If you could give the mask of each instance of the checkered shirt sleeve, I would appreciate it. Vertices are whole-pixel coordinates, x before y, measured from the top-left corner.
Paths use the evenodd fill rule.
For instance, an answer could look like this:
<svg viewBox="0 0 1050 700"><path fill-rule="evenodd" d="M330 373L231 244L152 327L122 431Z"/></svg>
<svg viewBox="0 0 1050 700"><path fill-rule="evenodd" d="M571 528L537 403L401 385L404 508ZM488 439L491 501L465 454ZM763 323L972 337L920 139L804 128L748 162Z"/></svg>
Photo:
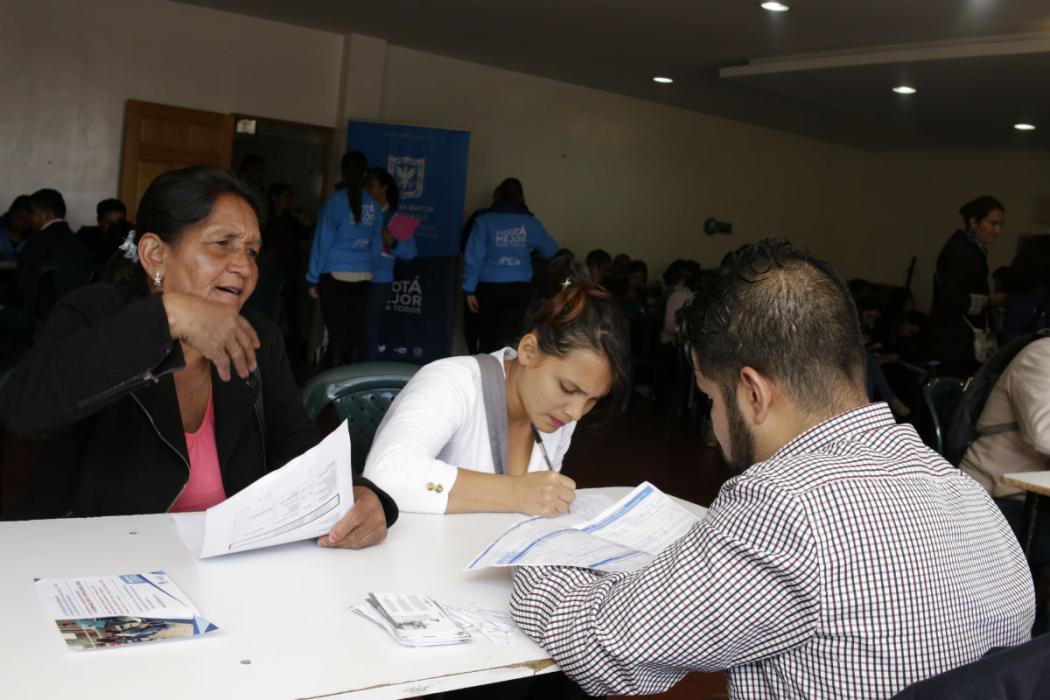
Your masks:
<svg viewBox="0 0 1050 700"><path fill-rule="evenodd" d="M979 658L991 647L1018 644L1028 640L1035 611L1032 580L1019 545L996 505L979 485L924 446L911 426L896 425L886 404L873 404L844 413L805 432L770 458L726 483L704 520L644 568L636 572L611 574L566 567L517 568L510 605L515 621L590 694L645 694L665 691L689 671L727 669L731 696L751 698L888 698L911 683Z"/></svg>

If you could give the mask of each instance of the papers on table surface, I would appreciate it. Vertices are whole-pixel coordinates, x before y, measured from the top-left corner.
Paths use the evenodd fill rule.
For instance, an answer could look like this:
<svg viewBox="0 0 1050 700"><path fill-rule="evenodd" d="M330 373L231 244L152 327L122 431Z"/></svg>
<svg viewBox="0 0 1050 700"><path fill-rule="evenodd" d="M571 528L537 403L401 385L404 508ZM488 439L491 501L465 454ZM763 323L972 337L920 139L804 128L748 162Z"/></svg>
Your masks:
<svg viewBox="0 0 1050 700"><path fill-rule="evenodd" d="M202 617L197 609L163 571L156 572L115 576L60 579L36 579L34 585L40 600L71 650L90 650L201 635L219 629Z"/></svg>
<svg viewBox="0 0 1050 700"><path fill-rule="evenodd" d="M472 640L471 635L462 629L443 608L427 595L419 593L379 593L371 592L365 604L351 607L353 611L384 629L402 645L418 647L468 643Z"/></svg>
<svg viewBox="0 0 1050 700"><path fill-rule="evenodd" d="M597 494L579 493L570 513L553 519L539 517L527 518L513 525L484 549L465 569L471 571L489 567L559 565L611 571L633 571L647 564L664 549L688 532L699 519L649 483L645 481L618 502Z"/></svg>
<svg viewBox="0 0 1050 700"><path fill-rule="evenodd" d="M315 447L263 477L225 501L207 510L205 519L202 558L244 551L317 537L325 534L353 505L351 446L346 420L340 426Z"/></svg>

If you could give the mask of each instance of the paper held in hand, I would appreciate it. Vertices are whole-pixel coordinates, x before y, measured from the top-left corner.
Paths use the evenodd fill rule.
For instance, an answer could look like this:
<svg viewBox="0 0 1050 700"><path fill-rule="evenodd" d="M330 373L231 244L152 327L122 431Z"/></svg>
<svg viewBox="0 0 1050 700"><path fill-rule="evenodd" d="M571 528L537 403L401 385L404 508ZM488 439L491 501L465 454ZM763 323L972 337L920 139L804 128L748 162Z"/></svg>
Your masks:
<svg viewBox="0 0 1050 700"><path fill-rule="evenodd" d="M465 569L471 571L489 567L558 565L610 571L633 571L646 565L659 553L688 532L700 520L648 482L644 482L617 503L599 494L578 493L571 512L553 519L534 517L519 521L488 545Z"/></svg>
<svg viewBox="0 0 1050 700"><path fill-rule="evenodd" d="M258 480L225 501L207 510L201 558L240 552L318 537L328 533L331 528L353 505L351 446L346 420L318 445Z"/></svg>

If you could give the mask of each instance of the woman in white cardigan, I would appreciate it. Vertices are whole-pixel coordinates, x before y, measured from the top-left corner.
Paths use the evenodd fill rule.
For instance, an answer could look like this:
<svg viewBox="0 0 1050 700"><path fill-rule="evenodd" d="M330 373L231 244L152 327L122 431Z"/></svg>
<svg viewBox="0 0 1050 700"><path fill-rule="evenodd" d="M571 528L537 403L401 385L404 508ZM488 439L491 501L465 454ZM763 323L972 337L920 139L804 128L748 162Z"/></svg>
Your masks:
<svg viewBox="0 0 1050 700"><path fill-rule="evenodd" d="M567 280L562 289L530 315L516 350L508 347L487 356L450 357L423 366L398 395L378 429L365 466L365 475L394 498L402 511L432 513L485 512L515 512L552 517L567 511L575 496L575 482L559 473L577 422L604 398L614 410L626 395L629 382L629 340L627 327L616 301L601 287L585 280Z"/></svg>

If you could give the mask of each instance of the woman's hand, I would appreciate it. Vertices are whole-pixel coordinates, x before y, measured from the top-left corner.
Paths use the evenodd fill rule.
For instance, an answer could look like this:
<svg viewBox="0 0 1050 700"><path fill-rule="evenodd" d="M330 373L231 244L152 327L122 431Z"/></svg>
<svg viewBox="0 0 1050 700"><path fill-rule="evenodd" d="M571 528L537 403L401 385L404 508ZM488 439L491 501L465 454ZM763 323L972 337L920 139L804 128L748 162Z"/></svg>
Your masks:
<svg viewBox="0 0 1050 700"><path fill-rule="evenodd" d="M168 319L170 335L198 352L214 364L221 380L228 382L231 378L231 365L241 379L246 379L257 366L255 352L260 346L260 341L254 329L235 307L215 302L190 294L174 292L163 294L163 302Z"/></svg>
<svg viewBox="0 0 1050 700"><path fill-rule="evenodd" d="M575 498L575 481L554 471L544 471L509 477L514 479L513 490L517 511L529 515L538 515L546 517L555 517L568 511Z"/></svg>
<svg viewBox="0 0 1050 700"><path fill-rule="evenodd" d="M479 306L477 298L475 294L467 294L466 299L468 307L471 312L476 314L479 313Z"/></svg>
<svg viewBox="0 0 1050 700"><path fill-rule="evenodd" d="M355 502L348 512L333 526L329 534L318 539L317 544L324 547L332 547L358 549L377 544L385 539L387 532L385 513L379 499L372 490L364 486L353 486Z"/></svg>
<svg viewBox="0 0 1050 700"><path fill-rule="evenodd" d="M383 247L389 250L395 246L396 240L388 228L384 227L381 232Z"/></svg>
<svg viewBox="0 0 1050 700"><path fill-rule="evenodd" d="M318 290L316 286L309 286L307 289L309 297L314 300L319 300L319 295Z"/></svg>

